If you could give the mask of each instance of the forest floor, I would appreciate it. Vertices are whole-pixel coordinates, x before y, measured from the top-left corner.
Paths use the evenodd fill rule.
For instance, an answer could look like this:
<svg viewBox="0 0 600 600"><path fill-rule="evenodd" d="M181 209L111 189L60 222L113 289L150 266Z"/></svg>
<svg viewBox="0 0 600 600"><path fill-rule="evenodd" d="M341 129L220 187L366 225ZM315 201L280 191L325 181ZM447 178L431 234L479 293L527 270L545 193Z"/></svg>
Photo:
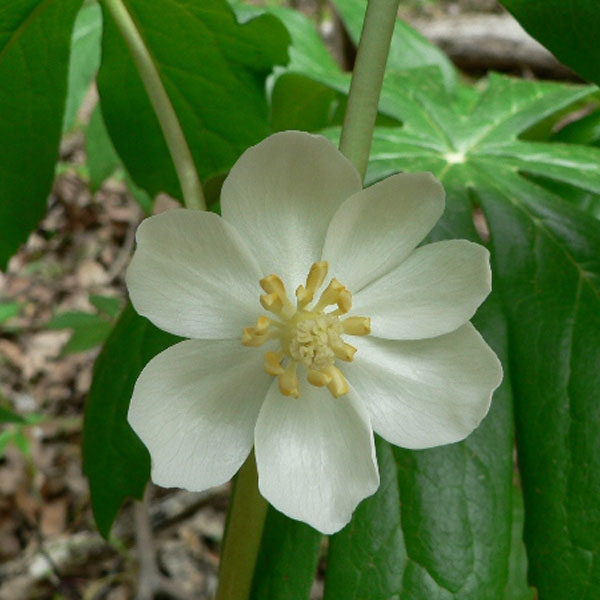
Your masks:
<svg viewBox="0 0 600 600"><path fill-rule="evenodd" d="M89 297L101 296L117 299L122 306L126 300L124 273L133 248L135 229L144 215L122 182L112 179L93 195L81 170L85 163L81 133L62 142L61 164L48 205L47 215L0 277L0 301L18 304L18 315L0 322L0 404L28 418L27 424L0 425L0 600L66 599L123 600L134 597L137 584L137 563L131 505L126 506L114 527L111 542L104 541L95 529L87 481L82 472L81 447L83 410L99 348L72 353L67 346L72 335L69 329L48 328L54 316L73 311L97 313ZM220 547L230 486L225 486L203 494L153 488L150 509L158 567L163 574L176 582L188 597L211 599L216 588ZM435 19L454 12L499 12L496 0L415 1L403 3L403 17ZM164 198L157 200L157 211L167 209L173 201ZM322 596L322 583L316 581L313 598ZM310 10L313 4L300 0L300 8Z"/></svg>

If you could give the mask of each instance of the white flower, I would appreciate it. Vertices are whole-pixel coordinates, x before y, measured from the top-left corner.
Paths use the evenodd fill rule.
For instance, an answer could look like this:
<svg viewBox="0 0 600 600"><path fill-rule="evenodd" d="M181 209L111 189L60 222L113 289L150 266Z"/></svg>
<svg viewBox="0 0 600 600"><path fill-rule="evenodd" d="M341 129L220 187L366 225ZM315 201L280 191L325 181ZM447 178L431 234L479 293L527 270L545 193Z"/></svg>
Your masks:
<svg viewBox="0 0 600 600"><path fill-rule="evenodd" d="M429 174L399 174L361 191L361 179L351 163L325 138L300 132L282 132L245 151L222 186L222 217L201 211L175 210L144 220L137 231L137 248L126 277L134 308L164 330L189 338L151 359L137 381L129 411L129 422L151 452L154 482L199 491L230 480L255 446L260 492L284 514L308 523L326 534L344 527L359 502L376 491L379 480L372 430L392 443L407 448L425 448L458 441L467 436L487 413L492 393L503 377L499 361L469 321L490 290L489 254L482 246L462 240L443 241L416 248L444 211L444 188Z"/></svg>

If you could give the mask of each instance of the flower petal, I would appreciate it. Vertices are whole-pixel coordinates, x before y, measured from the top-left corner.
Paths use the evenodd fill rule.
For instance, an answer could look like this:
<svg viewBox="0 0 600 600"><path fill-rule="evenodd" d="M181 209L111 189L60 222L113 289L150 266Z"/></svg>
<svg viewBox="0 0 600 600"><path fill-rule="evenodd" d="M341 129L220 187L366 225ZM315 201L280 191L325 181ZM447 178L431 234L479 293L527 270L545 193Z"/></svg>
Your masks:
<svg viewBox="0 0 600 600"><path fill-rule="evenodd" d="M322 258L330 262L332 274L354 294L358 291L402 262L424 238L433 227L443 212L445 194L442 185L429 173L401 173L387 178L359 192L347 200L334 215L327 232Z"/></svg>
<svg viewBox="0 0 600 600"><path fill-rule="evenodd" d="M223 217L235 226L258 259L265 274L278 273L292 292L305 280L310 265L319 259L329 221L340 204L351 195L361 189L361 179L355 168L335 147L332 143L323 137L296 131L288 131L275 134L245 152L233 167L222 188L221 201Z"/></svg>
<svg viewBox="0 0 600 600"><path fill-rule="evenodd" d="M137 247L127 272L126 280L132 302L137 312L147 317L160 328L180 336L198 338L241 338L242 328L254 324L260 311L259 299L260 293L259 281L263 275L254 259L234 228L217 215L201 211L177 209L146 219L139 227L137 233Z"/></svg>
<svg viewBox="0 0 600 600"><path fill-rule="evenodd" d="M155 483L167 487L179 487L194 491L200 491L228 481L240 467L252 448L254 427L259 411L272 380L264 370L262 353L232 340L188 340L170 347L151 360L141 373L136 383L128 414L128 421L150 452L152 460L152 478Z"/></svg>
<svg viewBox="0 0 600 600"><path fill-rule="evenodd" d="M465 240L449 240L426 245L417 249L401 264L356 294L353 299L353 313L371 317L372 334L380 337L394 339L420 339L438 336L453 331L470 320L491 290L491 275L488 250L482 246Z"/></svg>
<svg viewBox="0 0 600 600"><path fill-rule="evenodd" d="M476 428L488 411L492 394L502 380L502 367L497 357L473 326L469 323L453 332L433 339L410 341L385 340L371 337L352 339L358 349L353 363L343 367L346 376L368 408L374 430L391 443L402 447L416 449L437 446L462 440Z"/></svg>
<svg viewBox="0 0 600 600"><path fill-rule="evenodd" d="M375 492L379 484L379 478L372 432L367 412L354 390L338 399L333 398L327 390L309 385L303 386L301 398L295 399L281 396L276 381L270 389L257 421L255 436L255 449L259 475L259 488L264 497L276 508L290 517L304 521L325 534L332 534L348 523L358 503Z"/></svg>

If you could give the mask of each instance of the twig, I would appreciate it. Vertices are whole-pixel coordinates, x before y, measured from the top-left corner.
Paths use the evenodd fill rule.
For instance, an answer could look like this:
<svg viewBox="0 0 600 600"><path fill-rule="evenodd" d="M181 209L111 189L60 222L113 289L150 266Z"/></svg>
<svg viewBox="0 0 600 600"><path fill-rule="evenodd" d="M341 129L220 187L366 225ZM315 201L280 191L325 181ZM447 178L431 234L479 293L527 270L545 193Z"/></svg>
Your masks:
<svg viewBox="0 0 600 600"><path fill-rule="evenodd" d="M156 562L156 557L149 509L152 491L152 484L148 483L143 500L134 504L134 516L136 543L139 564L138 587L135 600L151 600L159 594L165 594L176 600L191 600L191 596L187 595L177 587L174 583L159 572Z"/></svg>
<svg viewBox="0 0 600 600"><path fill-rule="evenodd" d="M464 15L443 17L430 21L416 21L411 24L422 34L445 51L455 63L465 70L494 69L505 70L530 69L541 75L570 79L576 78L573 72L562 64L545 48L525 32L516 20L510 15Z"/></svg>

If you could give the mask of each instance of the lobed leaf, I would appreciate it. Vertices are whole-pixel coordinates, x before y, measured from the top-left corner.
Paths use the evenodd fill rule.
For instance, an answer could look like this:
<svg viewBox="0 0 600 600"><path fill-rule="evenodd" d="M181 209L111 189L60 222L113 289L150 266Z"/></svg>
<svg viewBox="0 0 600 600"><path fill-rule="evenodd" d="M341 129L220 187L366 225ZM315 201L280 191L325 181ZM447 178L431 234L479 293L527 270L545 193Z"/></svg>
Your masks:
<svg viewBox="0 0 600 600"><path fill-rule="evenodd" d="M600 489L600 415L593 399L599 394L600 334L600 223L534 181L541 176L558 190L569 188L597 196L600 186L600 156L596 148L575 145L522 141L518 135L548 116L586 97L594 88L517 81L495 75L470 111L459 110L452 100L440 106L433 97L412 89L409 72L387 78L388 107L403 121L403 128L381 128L376 131L368 177L372 182L399 170L432 170L444 183L448 196L445 229L450 232L478 205L483 209L491 237L496 291L500 293L508 321L510 366L514 390L518 446L526 509L525 536L530 566L529 577L543 599L592 598L600 594L600 571L596 541L600 536L600 517L597 500ZM410 90L395 102L393 88Z"/></svg>
<svg viewBox="0 0 600 600"><path fill-rule="evenodd" d="M511 496L513 465L512 457L513 439L512 400L507 352L507 328L497 294L493 294L479 310L474 323L505 364L504 382L494 395L490 412L478 429L463 442L423 451L411 451L394 447L379 438L377 446L381 485L377 493L359 506L350 525L330 540L325 600L374 600L382 598L409 600L436 598L440 600L501 600L509 580L508 566L511 547ZM448 197L446 213L432 234L431 239L442 239L450 237L477 238L469 212L464 210L469 200L457 195Z"/></svg>

